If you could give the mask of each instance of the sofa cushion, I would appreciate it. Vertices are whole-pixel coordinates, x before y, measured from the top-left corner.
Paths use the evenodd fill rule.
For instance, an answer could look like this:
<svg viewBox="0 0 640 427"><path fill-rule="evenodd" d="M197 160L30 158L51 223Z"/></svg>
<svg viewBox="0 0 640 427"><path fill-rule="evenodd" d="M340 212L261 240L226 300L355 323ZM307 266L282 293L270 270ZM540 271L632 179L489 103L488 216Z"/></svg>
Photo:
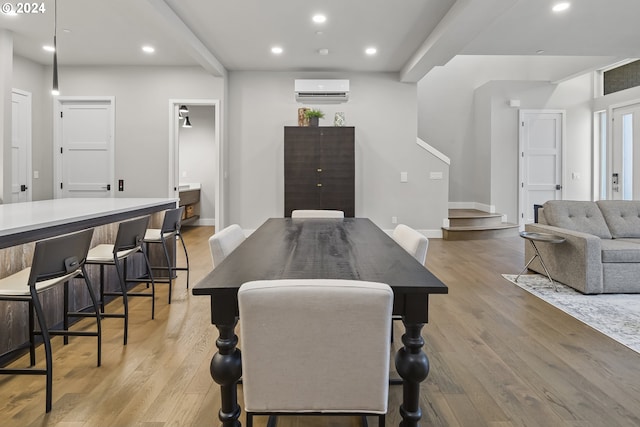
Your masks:
<svg viewBox="0 0 640 427"><path fill-rule="evenodd" d="M612 237L602 214L595 202L585 201L575 201L558 200L545 202L543 206L545 219L548 225L591 234L604 239L611 239Z"/></svg>
<svg viewBox="0 0 640 427"><path fill-rule="evenodd" d="M607 224L613 238L640 238L640 201L605 200L596 202Z"/></svg>
<svg viewBox="0 0 640 427"><path fill-rule="evenodd" d="M640 263L640 242L636 242L624 239L623 240L615 239L601 240L602 260L603 263Z"/></svg>

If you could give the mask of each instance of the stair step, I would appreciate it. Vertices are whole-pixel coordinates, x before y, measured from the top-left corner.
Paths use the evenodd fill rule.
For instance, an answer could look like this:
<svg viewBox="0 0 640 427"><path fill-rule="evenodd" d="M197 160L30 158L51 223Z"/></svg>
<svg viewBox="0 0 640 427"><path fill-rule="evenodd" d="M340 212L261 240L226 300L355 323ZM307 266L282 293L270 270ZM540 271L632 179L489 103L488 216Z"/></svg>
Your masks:
<svg viewBox="0 0 640 427"><path fill-rule="evenodd" d="M517 236L520 227L516 224L502 222L502 215L498 213L489 213L477 210L469 209L451 209L449 212L449 227L443 227L443 239L448 240L470 240L509 237Z"/></svg>
<svg viewBox="0 0 640 427"><path fill-rule="evenodd" d="M451 227L486 227L488 228L498 226L502 223L502 215L488 215L486 216L468 216L464 217L456 216L449 216L449 222Z"/></svg>
<svg viewBox="0 0 640 427"><path fill-rule="evenodd" d="M496 228L468 227L453 228L449 227L443 228L443 240L474 240L500 238L513 237L518 236L519 230L519 226L515 224L511 224Z"/></svg>

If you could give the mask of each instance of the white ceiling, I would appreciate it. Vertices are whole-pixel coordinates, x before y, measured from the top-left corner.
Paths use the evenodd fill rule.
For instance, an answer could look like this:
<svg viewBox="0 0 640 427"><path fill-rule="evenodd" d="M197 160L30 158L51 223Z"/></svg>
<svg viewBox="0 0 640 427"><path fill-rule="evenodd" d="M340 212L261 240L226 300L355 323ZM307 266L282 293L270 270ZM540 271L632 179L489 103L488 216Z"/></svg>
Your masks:
<svg viewBox="0 0 640 427"><path fill-rule="evenodd" d="M577 61L582 69L620 59L640 57L640 0L573 0L570 10L560 14L550 12L555 0L317 0L311 2L296 0L58 0L58 60L61 65L200 65L215 75L222 75L228 70L380 71L398 72L403 81L417 81L435 66L443 65L457 54L480 55L534 55L571 56L594 57L592 61ZM46 13L12 16L0 13L0 26L13 32L15 53L43 64L51 64L52 54L44 51L41 45L53 43L54 0L45 0ZM310 19L315 12L327 15L327 23L316 24ZM142 54L142 44L152 44L157 50L151 55ZM364 54L364 48L375 45L379 53L371 58ZM270 47L280 45L285 52L278 56L271 54ZM329 49L327 56L317 54L320 48Z"/></svg>

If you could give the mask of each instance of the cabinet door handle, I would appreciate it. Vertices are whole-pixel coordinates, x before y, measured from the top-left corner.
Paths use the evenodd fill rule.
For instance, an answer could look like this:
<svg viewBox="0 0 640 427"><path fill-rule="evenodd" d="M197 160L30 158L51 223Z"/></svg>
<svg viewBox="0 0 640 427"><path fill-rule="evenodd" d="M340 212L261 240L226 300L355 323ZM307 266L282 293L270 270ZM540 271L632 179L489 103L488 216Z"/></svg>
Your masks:
<svg viewBox="0 0 640 427"><path fill-rule="evenodd" d="M317 187L322 187L322 185L323 184L319 183L318 182Z"/></svg>

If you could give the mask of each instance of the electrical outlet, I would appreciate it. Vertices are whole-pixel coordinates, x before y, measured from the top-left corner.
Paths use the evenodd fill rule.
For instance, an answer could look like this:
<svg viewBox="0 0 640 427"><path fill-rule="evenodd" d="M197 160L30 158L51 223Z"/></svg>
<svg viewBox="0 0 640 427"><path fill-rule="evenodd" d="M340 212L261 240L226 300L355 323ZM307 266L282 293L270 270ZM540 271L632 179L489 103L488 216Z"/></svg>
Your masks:
<svg viewBox="0 0 640 427"><path fill-rule="evenodd" d="M398 220L396 216L393 216L391 219L391 223L393 224L397 224Z"/></svg>

